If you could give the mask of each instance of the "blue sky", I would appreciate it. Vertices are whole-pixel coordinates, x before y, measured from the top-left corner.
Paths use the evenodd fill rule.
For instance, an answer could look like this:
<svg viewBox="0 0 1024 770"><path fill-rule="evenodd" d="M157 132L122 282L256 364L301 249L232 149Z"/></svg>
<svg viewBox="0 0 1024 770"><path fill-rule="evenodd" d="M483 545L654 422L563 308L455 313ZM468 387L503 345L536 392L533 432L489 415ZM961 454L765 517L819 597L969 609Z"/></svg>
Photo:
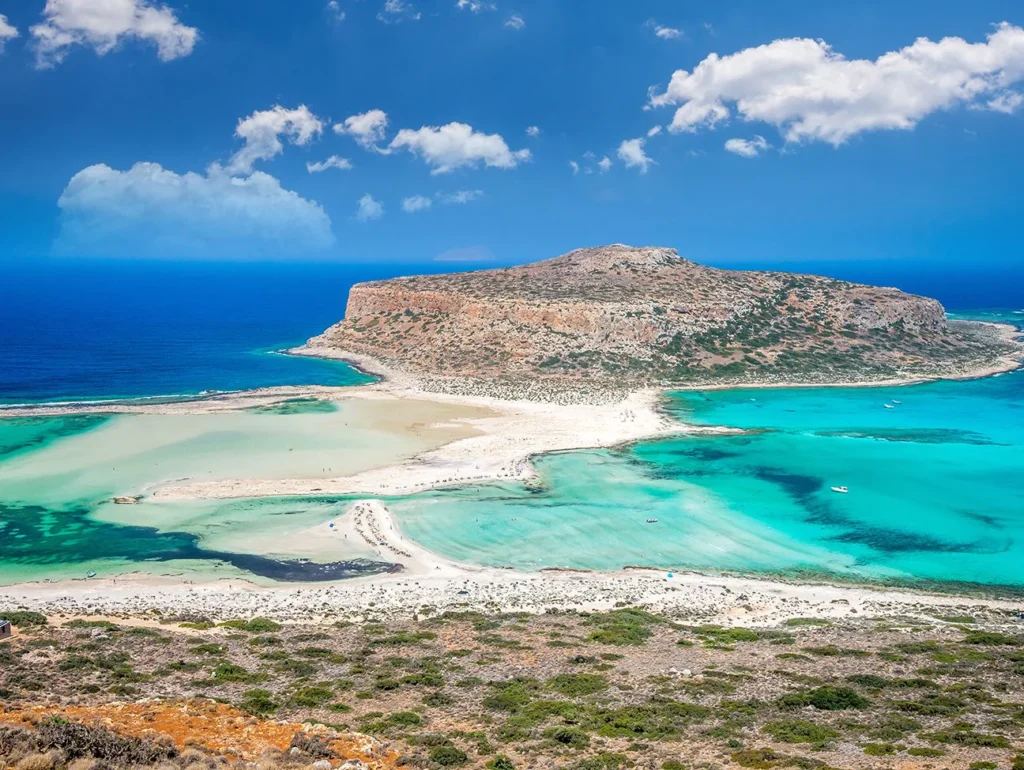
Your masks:
<svg viewBox="0 0 1024 770"><path fill-rule="evenodd" d="M650 2L526 0L229 0L157 3L133 0L0 0L0 148L0 255L14 259L87 256L421 262L437 259L527 261L606 242L668 245L695 259L719 264L890 259L925 265L1019 264L1022 260L1024 141L1024 12L1019 1L937 2Z"/></svg>

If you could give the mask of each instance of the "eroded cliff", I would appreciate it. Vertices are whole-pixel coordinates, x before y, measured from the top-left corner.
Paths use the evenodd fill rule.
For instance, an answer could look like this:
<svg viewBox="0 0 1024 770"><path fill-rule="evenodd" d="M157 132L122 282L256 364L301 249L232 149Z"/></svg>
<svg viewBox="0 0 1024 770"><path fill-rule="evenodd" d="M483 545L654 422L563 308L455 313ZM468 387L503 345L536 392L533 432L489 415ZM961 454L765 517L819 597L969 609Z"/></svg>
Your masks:
<svg viewBox="0 0 1024 770"><path fill-rule="evenodd" d="M706 267L680 257L673 249L612 246L577 250L551 260L510 268L430 276L418 276L358 284L350 292L345 319L309 342L309 346L372 356L407 372L436 378L600 380L625 384L680 384L725 382L828 382L846 379L869 380L919 375L932 376L997 355L995 340L978 327L948 323L941 303L891 288L872 287L823 277L776 272L736 271Z"/></svg>

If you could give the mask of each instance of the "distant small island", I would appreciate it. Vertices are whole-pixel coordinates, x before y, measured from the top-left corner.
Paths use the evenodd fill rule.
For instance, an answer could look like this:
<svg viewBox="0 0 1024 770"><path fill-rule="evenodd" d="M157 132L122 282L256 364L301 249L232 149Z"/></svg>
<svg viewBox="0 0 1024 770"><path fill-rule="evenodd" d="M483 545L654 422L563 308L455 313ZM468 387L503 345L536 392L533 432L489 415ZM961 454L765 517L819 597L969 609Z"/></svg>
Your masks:
<svg viewBox="0 0 1024 770"><path fill-rule="evenodd" d="M388 368L414 377L429 390L467 390L473 383L512 386L514 390L596 388L683 387L727 385L852 384L979 376L1016 367L1020 349L1011 327L948 319L939 301L902 292L823 277L780 272L728 270L704 266L680 257L673 248L614 245L576 250L552 259L516 267L358 283L351 290L344 320L309 341L304 352L358 360L366 356Z"/></svg>

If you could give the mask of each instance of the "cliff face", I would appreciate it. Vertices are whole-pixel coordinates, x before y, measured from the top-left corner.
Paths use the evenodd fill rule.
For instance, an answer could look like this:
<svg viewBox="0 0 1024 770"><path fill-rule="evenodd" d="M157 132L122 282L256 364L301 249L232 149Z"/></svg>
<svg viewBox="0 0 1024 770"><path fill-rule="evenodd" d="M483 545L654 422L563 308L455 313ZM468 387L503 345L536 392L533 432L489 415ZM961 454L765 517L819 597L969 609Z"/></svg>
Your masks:
<svg viewBox="0 0 1024 770"><path fill-rule="evenodd" d="M410 372L426 375L481 378L603 378L634 383L684 383L722 379L788 379L806 381L811 373L887 376L977 352L975 344L947 327L944 310L937 301L900 292L820 277L774 272L734 271L706 267L681 258L673 249L614 246L577 250L554 259L518 267L445 275L412 277L359 284L351 289L345 319L308 343L312 346L370 355Z"/></svg>

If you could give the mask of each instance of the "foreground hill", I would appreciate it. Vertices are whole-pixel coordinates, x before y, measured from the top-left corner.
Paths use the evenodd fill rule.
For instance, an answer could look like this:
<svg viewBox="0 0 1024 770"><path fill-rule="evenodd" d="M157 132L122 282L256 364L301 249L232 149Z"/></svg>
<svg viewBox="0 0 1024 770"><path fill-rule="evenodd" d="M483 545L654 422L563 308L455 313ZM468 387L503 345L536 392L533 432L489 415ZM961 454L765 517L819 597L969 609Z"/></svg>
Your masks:
<svg viewBox="0 0 1024 770"><path fill-rule="evenodd" d="M217 624L205 618L87 619L50 618L15 611L16 637L0 642L0 766L20 770L107 770L144 767L156 770L394 770L398 768L493 770L737 770L741 768L803 768L825 770L1024 768L1024 714L1019 620L978 606L955 615L840 619L793 618L779 628L725 628L625 607L607 612L485 615L472 611L450 612L413 622L378 619L332 625L281 625L263 618Z"/></svg>
<svg viewBox="0 0 1024 770"><path fill-rule="evenodd" d="M351 289L345 319L309 342L309 347L370 356L414 375L453 378L606 381L620 386L646 384L712 384L718 382L833 382L958 375L989 365L1008 350L989 325L948 322L940 302L902 292L811 275L709 268L682 258L672 249L614 245L573 251L557 258L516 267L432 276L417 276L358 284Z"/></svg>

